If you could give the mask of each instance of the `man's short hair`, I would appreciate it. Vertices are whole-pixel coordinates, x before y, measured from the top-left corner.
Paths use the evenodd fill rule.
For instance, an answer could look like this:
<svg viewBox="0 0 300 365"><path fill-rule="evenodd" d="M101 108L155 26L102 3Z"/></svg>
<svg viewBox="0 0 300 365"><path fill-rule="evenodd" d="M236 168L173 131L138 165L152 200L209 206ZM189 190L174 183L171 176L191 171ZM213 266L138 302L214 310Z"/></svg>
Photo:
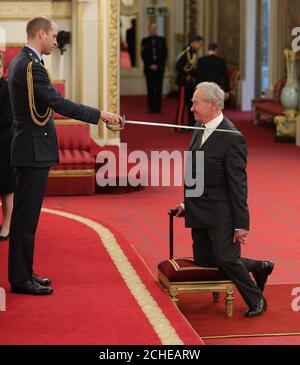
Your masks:
<svg viewBox="0 0 300 365"><path fill-rule="evenodd" d="M195 41L200 42L198 41L203 41L204 39L202 36L198 35L192 35L190 38L190 43L193 43Z"/></svg>
<svg viewBox="0 0 300 365"><path fill-rule="evenodd" d="M220 88L220 86L215 83L211 82L201 82L203 83L199 83L196 87L196 90L200 90L198 89L204 90L204 96L205 100L210 101L214 100L215 101L216 101L218 106L220 110L224 109L224 105L225 95L224 91Z"/></svg>
<svg viewBox="0 0 300 365"><path fill-rule="evenodd" d="M39 30L43 29L47 32L51 30L52 28L52 23L53 23L52 19L46 16L40 16L32 19L28 22L26 27L27 37L30 38L34 38L36 34Z"/></svg>
<svg viewBox="0 0 300 365"><path fill-rule="evenodd" d="M217 43L212 42L212 44L211 42L208 46L208 50L211 51L215 51L219 48L218 47Z"/></svg>

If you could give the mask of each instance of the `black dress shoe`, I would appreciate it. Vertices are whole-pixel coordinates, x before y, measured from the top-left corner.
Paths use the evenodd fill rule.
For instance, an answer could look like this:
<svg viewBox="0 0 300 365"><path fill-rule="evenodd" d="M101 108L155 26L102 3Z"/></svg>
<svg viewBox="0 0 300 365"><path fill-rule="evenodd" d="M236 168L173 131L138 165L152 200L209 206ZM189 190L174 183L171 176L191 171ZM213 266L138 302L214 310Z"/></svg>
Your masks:
<svg viewBox="0 0 300 365"><path fill-rule="evenodd" d="M11 291L14 293L20 294L39 295L50 295L54 292L52 288L43 286L39 284L33 280L29 280L22 283L15 284L11 284Z"/></svg>
<svg viewBox="0 0 300 365"><path fill-rule="evenodd" d="M256 317L262 315L267 309L267 303L265 298L262 298L255 307L250 307L248 311L245 314L246 317Z"/></svg>
<svg viewBox="0 0 300 365"><path fill-rule="evenodd" d="M5 241L9 239L9 234L6 236L4 236L0 235L0 241Z"/></svg>
<svg viewBox="0 0 300 365"><path fill-rule="evenodd" d="M262 292L264 291L265 285L268 277L272 272L274 267L274 263L269 261L263 261L262 260L260 269L257 271L253 272L253 275L258 287L259 287Z"/></svg>
<svg viewBox="0 0 300 365"><path fill-rule="evenodd" d="M51 280L48 278L42 278L37 275L38 274L33 273L32 275L32 279L39 284L43 286L47 286L51 284Z"/></svg>

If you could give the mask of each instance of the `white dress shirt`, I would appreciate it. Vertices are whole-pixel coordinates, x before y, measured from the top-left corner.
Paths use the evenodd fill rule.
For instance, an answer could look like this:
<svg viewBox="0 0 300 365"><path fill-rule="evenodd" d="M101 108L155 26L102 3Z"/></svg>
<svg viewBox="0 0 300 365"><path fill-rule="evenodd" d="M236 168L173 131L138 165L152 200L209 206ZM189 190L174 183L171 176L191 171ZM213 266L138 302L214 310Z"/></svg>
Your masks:
<svg viewBox="0 0 300 365"><path fill-rule="evenodd" d="M41 53L36 49L33 47L26 44L25 46L35 52L35 53L38 57L41 62L42 57Z"/></svg>
<svg viewBox="0 0 300 365"><path fill-rule="evenodd" d="M217 117L205 124L206 129L205 129L202 137L201 146L203 145L203 144L210 136L219 125L222 121L224 117L222 111ZM214 130L211 130L212 128ZM209 128L210 130L208 130Z"/></svg>

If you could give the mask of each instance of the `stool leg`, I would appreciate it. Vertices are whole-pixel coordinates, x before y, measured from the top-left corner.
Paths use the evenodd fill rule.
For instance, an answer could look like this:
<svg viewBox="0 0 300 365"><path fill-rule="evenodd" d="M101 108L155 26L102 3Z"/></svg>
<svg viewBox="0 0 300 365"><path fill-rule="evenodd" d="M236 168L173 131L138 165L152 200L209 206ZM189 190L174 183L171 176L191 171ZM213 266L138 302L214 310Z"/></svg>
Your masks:
<svg viewBox="0 0 300 365"><path fill-rule="evenodd" d="M226 288L226 292L225 303L226 313L228 317L232 317L233 316L234 308L234 303L235 299L234 295L234 291L232 286Z"/></svg>
<svg viewBox="0 0 300 365"><path fill-rule="evenodd" d="M178 290L176 288L172 287L170 287L169 292L169 294L172 300L175 304L177 307L178 305L178 296L177 298Z"/></svg>
<svg viewBox="0 0 300 365"><path fill-rule="evenodd" d="M167 287L165 285L162 281L158 279L158 282L161 288L165 291L167 291Z"/></svg>
<svg viewBox="0 0 300 365"><path fill-rule="evenodd" d="M217 303L218 302L220 301L220 293L218 292L214 292L212 293L213 295L213 302Z"/></svg>

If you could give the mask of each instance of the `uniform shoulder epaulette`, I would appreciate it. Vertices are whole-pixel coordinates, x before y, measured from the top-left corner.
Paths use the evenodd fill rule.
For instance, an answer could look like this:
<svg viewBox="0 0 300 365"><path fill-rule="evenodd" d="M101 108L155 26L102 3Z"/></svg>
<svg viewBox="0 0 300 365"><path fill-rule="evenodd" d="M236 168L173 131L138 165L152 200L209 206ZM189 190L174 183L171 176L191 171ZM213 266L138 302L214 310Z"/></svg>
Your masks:
<svg viewBox="0 0 300 365"><path fill-rule="evenodd" d="M190 49L190 46L188 46L182 50L176 58L176 62L177 61L184 55L187 54Z"/></svg>
<svg viewBox="0 0 300 365"><path fill-rule="evenodd" d="M32 53L28 53L31 60L28 64L27 67L27 81L28 99L31 116L33 123L34 123L39 126L44 126L47 124L51 117L52 113L52 110L49 106L46 111L43 115L39 114L36 108L34 95L34 91L33 78L32 69L33 63L38 63L42 65L44 67L38 58L34 57ZM48 72L45 67L45 69L48 75L50 82L51 80L50 76Z"/></svg>

